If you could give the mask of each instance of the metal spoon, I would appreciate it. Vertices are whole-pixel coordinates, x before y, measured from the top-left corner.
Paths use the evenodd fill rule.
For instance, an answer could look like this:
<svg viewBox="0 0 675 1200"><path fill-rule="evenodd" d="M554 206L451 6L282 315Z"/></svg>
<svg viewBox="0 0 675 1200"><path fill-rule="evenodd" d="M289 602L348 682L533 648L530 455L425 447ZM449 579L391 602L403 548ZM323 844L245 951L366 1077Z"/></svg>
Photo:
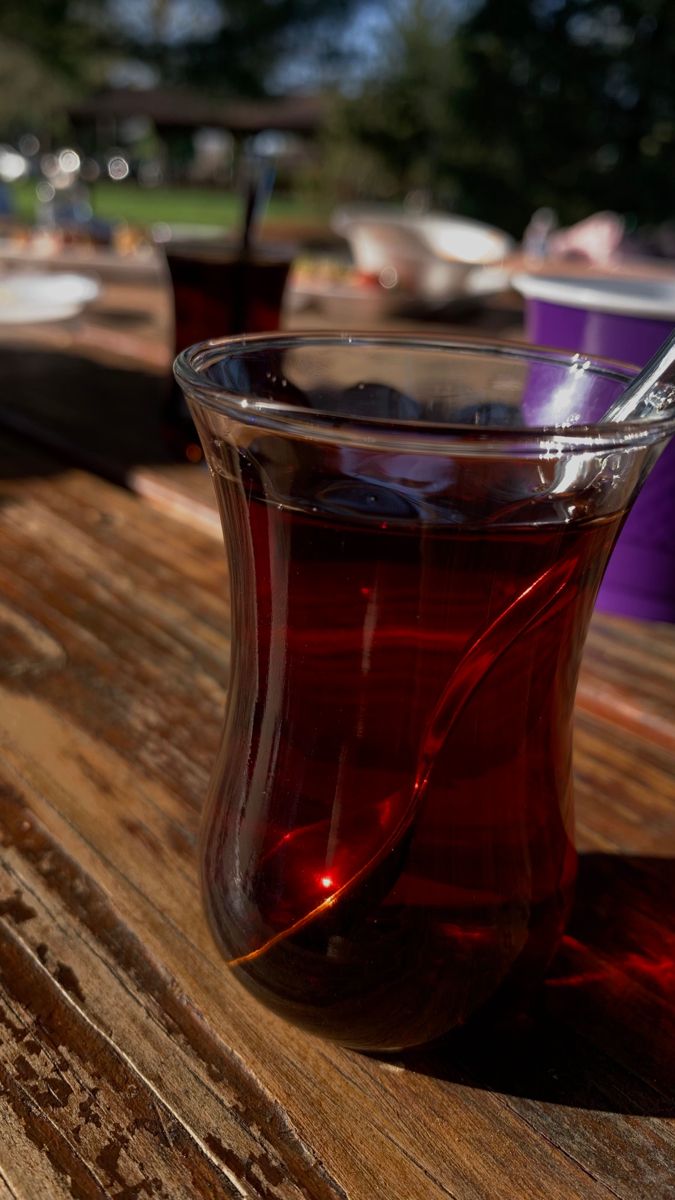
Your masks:
<svg viewBox="0 0 675 1200"><path fill-rule="evenodd" d="M675 411L675 389L668 385L675 385L675 329L639 373L613 403L602 418L602 423L623 422L639 419L653 420L664 415L665 411L672 406ZM664 393L657 385L665 385L669 390Z"/></svg>

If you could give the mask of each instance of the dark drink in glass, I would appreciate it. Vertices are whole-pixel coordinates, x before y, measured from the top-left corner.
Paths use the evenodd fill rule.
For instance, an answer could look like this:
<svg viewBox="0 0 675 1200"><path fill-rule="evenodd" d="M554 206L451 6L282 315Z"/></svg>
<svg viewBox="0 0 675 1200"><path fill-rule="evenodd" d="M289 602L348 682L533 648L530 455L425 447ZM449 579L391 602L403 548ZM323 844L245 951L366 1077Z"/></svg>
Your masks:
<svg viewBox="0 0 675 1200"><path fill-rule="evenodd" d="M436 1038L501 997L513 997L541 976L560 939L570 902L575 872L571 779L572 709L582 647L601 575L635 489L654 455L655 442L585 432L581 420L555 431L531 427L533 382L548 395L557 387L569 414L607 407L625 380L605 367L576 373L563 357L398 341L318 337L228 348L204 349L197 380L185 380L217 491L231 571L233 650L228 717L204 825L202 848L204 894L214 933L232 970L267 1006L315 1032L367 1049L397 1049Z"/></svg>
<svg viewBox="0 0 675 1200"><path fill-rule="evenodd" d="M207 239L167 243L166 253L174 304L174 339L176 353L207 337L277 331L280 323L283 296L293 256L290 247L275 246L251 248L245 252L232 245ZM180 460L200 461L202 453L190 413L178 385L172 380L163 415L165 443L174 457Z"/></svg>

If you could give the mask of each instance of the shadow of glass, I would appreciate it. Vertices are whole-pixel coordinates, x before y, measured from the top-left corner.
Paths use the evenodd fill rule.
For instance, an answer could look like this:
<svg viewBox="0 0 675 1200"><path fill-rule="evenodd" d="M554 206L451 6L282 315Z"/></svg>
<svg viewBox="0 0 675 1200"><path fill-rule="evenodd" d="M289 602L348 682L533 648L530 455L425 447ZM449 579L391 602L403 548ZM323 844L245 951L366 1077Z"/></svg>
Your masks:
<svg viewBox="0 0 675 1200"><path fill-rule="evenodd" d="M162 431L162 417L169 386L169 374L114 366L59 351L3 347L2 356L4 386L0 406L0 427L39 444L46 450L57 453L62 460L87 468L122 483L128 469L138 464L164 463L171 461L165 447Z"/></svg>
<svg viewBox="0 0 675 1200"><path fill-rule="evenodd" d="M0 419L0 510L18 503L19 494L13 487L14 482L47 478L60 475L64 469L63 463L12 430L3 426Z"/></svg>
<svg viewBox="0 0 675 1200"><path fill-rule="evenodd" d="M592 853L581 856L576 901L568 932L542 986L522 1013L499 1019L487 1016L431 1047L409 1052L399 1060L408 1070L472 1087L524 1098L580 1108L634 1115L675 1116L675 863L674 859Z"/></svg>

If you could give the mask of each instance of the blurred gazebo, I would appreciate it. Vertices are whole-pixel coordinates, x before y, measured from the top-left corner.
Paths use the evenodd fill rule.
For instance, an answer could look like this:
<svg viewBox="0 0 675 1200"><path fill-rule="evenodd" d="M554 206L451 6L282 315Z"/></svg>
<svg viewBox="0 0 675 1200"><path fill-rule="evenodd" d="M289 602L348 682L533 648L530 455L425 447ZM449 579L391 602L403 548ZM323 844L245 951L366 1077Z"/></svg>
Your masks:
<svg viewBox="0 0 675 1200"><path fill-rule="evenodd" d="M325 109L322 97L309 95L285 96L255 100L215 99L198 92L180 88L157 87L148 89L128 88L107 88L75 103L69 108L69 116L78 141L96 151L128 142L125 130L140 122L151 123L157 135L169 149L183 145L200 130L222 131L232 136L236 150L248 139L267 132L285 136L289 144L310 146L321 126Z"/></svg>

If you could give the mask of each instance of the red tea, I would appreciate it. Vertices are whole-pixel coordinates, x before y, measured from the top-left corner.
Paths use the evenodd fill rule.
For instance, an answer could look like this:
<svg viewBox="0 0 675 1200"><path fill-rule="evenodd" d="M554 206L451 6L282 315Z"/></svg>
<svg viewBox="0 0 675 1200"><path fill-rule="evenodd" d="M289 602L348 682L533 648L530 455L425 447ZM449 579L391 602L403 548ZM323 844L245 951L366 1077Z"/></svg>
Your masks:
<svg viewBox="0 0 675 1200"><path fill-rule="evenodd" d="M239 606L236 566L232 577L235 620L232 689L239 702L229 716L226 754L204 837L204 882L208 908L218 941L242 982L272 1008L317 1032L365 1048L394 1048L426 1041L462 1022L492 996L541 973L563 930L575 869L569 768L573 695L588 618L619 517L536 524L442 524L397 511L379 511L346 512L338 490L325 489L316 511L266 503L255 481L248 486L245 528L232 532L239 556L245 541L256 583L255 604L246 612ZM216 476L227 529L233 522L232 483Z"/></svg>
<svg viewBox="0 0 675 1200"><path fill-rule="evenodd" d="M291 264L290 252L268 253L260 250L244 255L234 247L206 241L202 243L168 244L166 255L173 292L175 325L174 336L176 353L209 337L276 330L279 326L283 296ZM178 385L172 379L162 414L162 427L166 449L178 460L201 461L202 453L192 419Z"/></svg>
<svg viewBox="0 0 675 1200"><path fill-rule="evenodd" d="M265 256L261 251L246 257L227 247L210 247L206 241L204 246L194 246L190 249L175 249L169 244L167 255L174 295L176 351L215 335L214 331L221 335L272 330L279 328L282 299L291 263L289 256Z"/></svg>

